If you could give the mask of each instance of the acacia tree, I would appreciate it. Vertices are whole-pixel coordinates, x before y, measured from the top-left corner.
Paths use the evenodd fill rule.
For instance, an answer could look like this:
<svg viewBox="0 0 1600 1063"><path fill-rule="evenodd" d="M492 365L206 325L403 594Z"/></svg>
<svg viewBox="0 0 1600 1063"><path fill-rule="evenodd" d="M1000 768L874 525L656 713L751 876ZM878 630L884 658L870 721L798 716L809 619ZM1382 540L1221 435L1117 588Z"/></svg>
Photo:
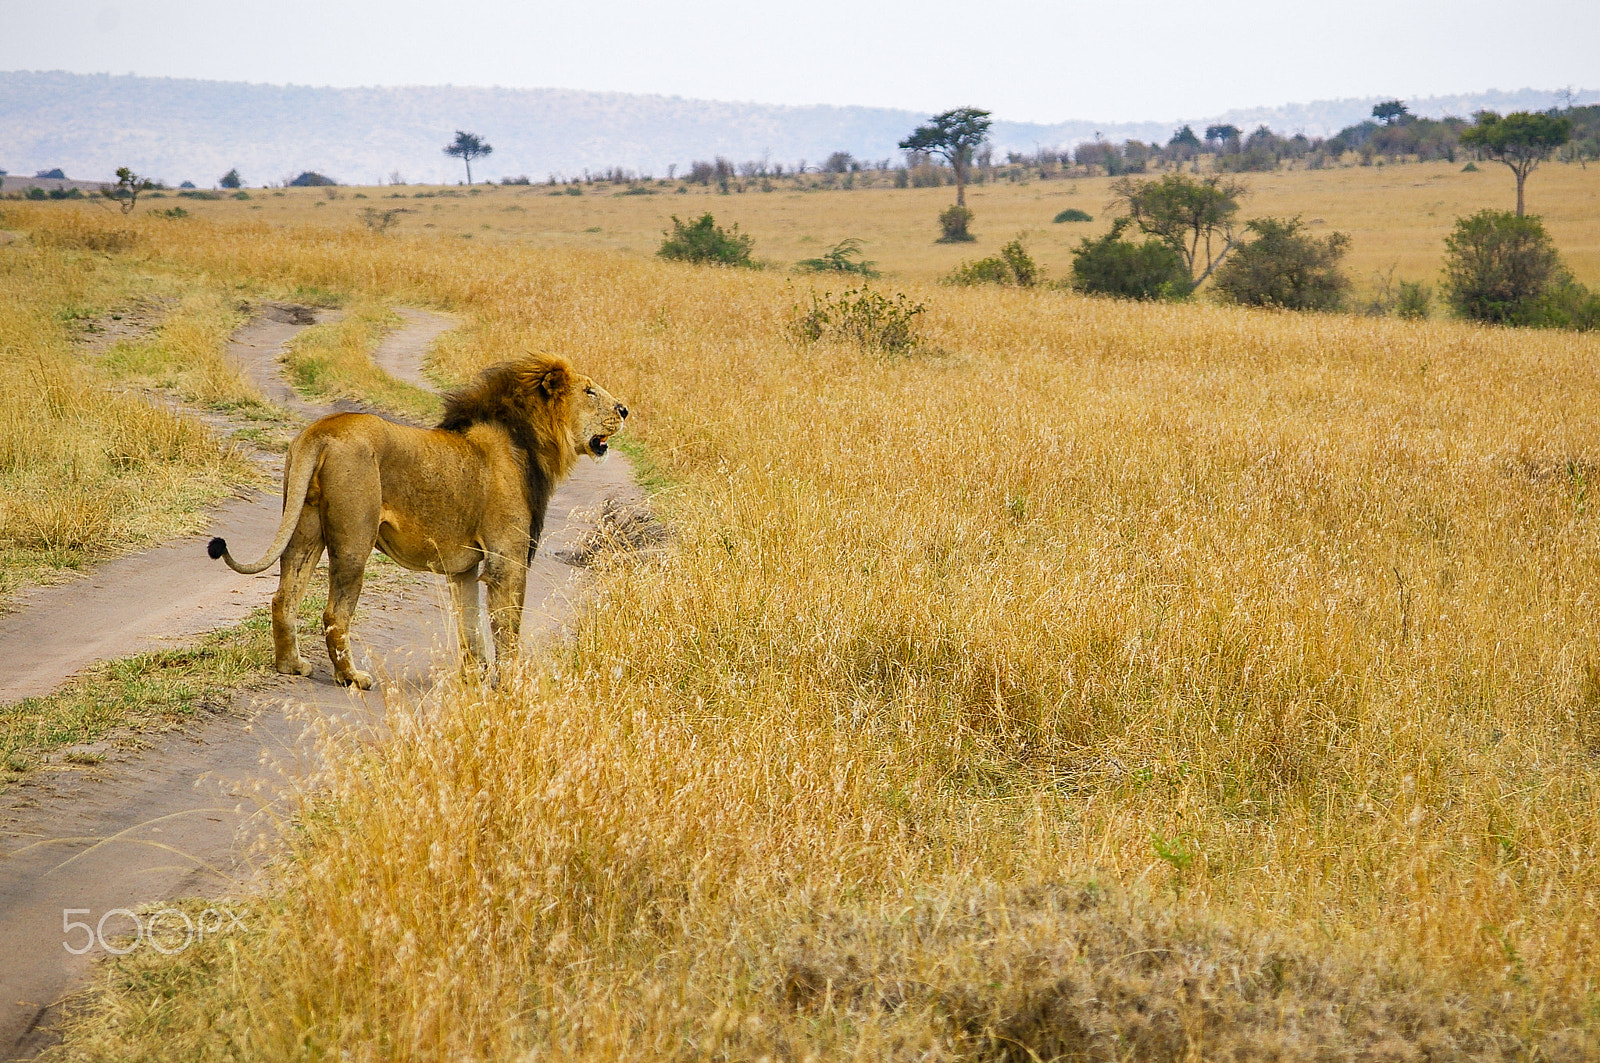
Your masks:
<svg viewBox="0 0 1600 1063"><path fill-rule="evenodd" d="M448 156L461 158L465 164L467 184L472 185L471 164L472 159L486 156L492 153L494 147L473 133L457 130L454 141L443 148L443 153Z"/></svg>
<svg viewBox="0 0 1600 1063"><path fill-rule="evenodd" d="M1391 99L1377 104L1372 108L1371 115L1385 125L1394 125L1405 124L1413 118L1405 104L1400 99Z"/></svg>
<svg viewBox="0 0 1600 1063"><path fill-rule="evenodd" d="M1516 112L1503 117L1492 111L1481 111L1476 116L1476 124L1462 131L1460 141L1461 145L1482 149L1489 157L1505 163L1515 175L1517 192L1516 217L1524 216L1524 186L1527 176L1557 148L1568 142L1571 136L1571 122L1569 118L1542 113Z"/></svg>
<svg viewBox="0 0 1600 1063"><path fill-rule="evenodd" d="M1231 124L1214 124L1207 127L1204 140L1207 145L1216 144L1218 152L1237 151L1243 131Z"/></svg>
<svg viewBox="0 0 1600 1063"><path fill-rule="evenodd" d="M1247 192L1244 184L1215 174L1198 180L1176 172L1154 180L1136 181L1125 177L1112 185L1112 193L1121 203L1128 218L1142 231L1166 244L1181 257L1191 279L1189 290L1197 289L1223 260L1235 243L1234 220L1239 208L1238 199ZM1196 267L1202 267L1196 278Z"/></svg>
<svg viewBox="0 0 1600 1063"><path fill-rule="evenodd" d="M949 163L955 173L957 191L956 205L964 208L964 190L975 150L985 139L991 123L990 112L964 106L934 116L928 124L920 126L898 144L901 149L912 152L939 155Z"/></svg>

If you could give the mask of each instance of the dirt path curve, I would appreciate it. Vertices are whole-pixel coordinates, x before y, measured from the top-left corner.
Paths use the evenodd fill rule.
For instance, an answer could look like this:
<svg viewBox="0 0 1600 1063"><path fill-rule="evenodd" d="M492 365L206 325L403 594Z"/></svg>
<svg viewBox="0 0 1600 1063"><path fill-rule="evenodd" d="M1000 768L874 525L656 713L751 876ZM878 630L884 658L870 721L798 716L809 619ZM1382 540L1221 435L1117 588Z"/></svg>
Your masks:
<svg viewBox="0 0 1600 1063"><path fill-rule="evenodd" d="M317 673L309 679L276 676L181 730L134 736L145 744L132 750L103 742L89 751L106 759L90 766L70 763L60 754L0 799L0 1060L29 1058L52 1042L53 1005L82 982L102 943L76 956L87 931L64 931L66 920L104 926L106 936L133 932L127 914L104 914L184 895L216 896L247 889L259 848L276 825L274 800L311 768L306 722L334 718L356 727L375 724L396 690L420 697L436 667L456 660L442 580L406 572L366 592L355 636L379 684L364 694L333 685L324 649L307 643ZM206 558L203 546L211 534L223 534L248 550L269 541L281 513L278 496L259 493L221 507L208 533L107 564L88 580L31 594L19 612L0 621L0 702L45 689L95 659L122 655L233 622L270 598L277 577L245 578ZM609 501L631 504L643 499L620 453L601 465L583 462L552 500L544 541L530 573L524 630L535 639L560 628L581 588L583 572L556 559L576 552L595 514ZM270 311L235 334L231 352L270 396L310 416L328 412L286 392L276 368L280 348L308 321ZM408 310L405 325L386 340L375 358L416 383L422 354L431 340L456 323L440 316ZM249 928L249 900L231 906Z"/></svg>
<svg viewBox="0 0 1600 1063"><path fill-rule="evenodd" d="M392 377L426 390L434 390L434 384L421 372L427 351L438 336L458 324L454 319L435 313L403 308L397 311L404 321L404 327L389 334L381 343L373 355L374 362Z"/></svg>

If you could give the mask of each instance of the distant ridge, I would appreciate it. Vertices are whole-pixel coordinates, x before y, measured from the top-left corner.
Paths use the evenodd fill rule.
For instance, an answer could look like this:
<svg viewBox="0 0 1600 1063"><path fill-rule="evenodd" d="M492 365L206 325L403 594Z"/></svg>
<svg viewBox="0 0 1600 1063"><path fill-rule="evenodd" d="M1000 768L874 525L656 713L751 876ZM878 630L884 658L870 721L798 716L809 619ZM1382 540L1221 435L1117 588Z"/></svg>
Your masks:
<svg viewBox="0 0 1600 1063"><path fill-rule="evenodd" d="M283 181L305 170L319 170L346 184L375 184L397 172L409 182L458 181L461 167L440 152L457 128L481 133L496 149L473 170L484 178L525 175L535 180L618 167L659 177L696 159L770 160L791 167L803 159L814 165L839 149L869 161L900 157L895 143L928 115L890 108L774 105L572 90L438 87L327 88L52 72L0 72L0 167L20 176L59 166L72 178L106 180L121 165L174 184L188 179L205 188L236 166L249 186ZM1095 137L1165 141L1179 125L1229 122L1247 130L1264 123L1279 131L1325 136L1366 117L1379 96L1247 109L1162 122L1100 123L1086 120L1044 124L996 120L991 135L998 153L1069 147ZM1556 102L1551 90L1524 89L1406 100L1418 115L1469 114L1479 109L1544 109ZM1585 89L1574 102L1600 102L1600 92Z"/></svg>

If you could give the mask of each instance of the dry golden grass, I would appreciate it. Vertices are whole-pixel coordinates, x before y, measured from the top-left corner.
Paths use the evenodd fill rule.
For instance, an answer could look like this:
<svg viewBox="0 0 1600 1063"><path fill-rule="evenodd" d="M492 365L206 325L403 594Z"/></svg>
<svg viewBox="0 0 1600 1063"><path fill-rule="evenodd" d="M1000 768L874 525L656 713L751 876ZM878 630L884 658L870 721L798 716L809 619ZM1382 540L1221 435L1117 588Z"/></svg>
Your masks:
<svg viewBox="0 0 1600 1063"><path fill-rule="evenodd" d="M608 564L575 637L491 692L455 688L397 714L391 740L333 750L323 792L308 799L255 936L222 952L111 966L111 989L64 1055L82 1058L1050 1058L1590 1059L1599 1051L1600 649L1593 629L1600 336L1093 300L1055 293L901 286L925 302L930 355L888 361L845 346L794 347L783 327L803 289L780 276L694 269L612 254L298 229L134 222L149 255L184 271L443 305L469 322L436 355L447 375L533 347L569 355L634 409L630 430L670 486L656 498L675 535L666 557ZM1113 898L1089 912L1040 901L1093 883Z"/></svg>
<svg viewBox="0 0 1600 1063"><path fill-rule="evenodd" d="M72 347L74 327L86 319L147 292L127 267L92 249L102 242L117 248L128 230L101 231L66 214L35 243L17 242L0 249L0 596L26 581L48 581L87 562L195 529L198 510L236 484L253 481L256 470L198 425L140 397L113 392L113 377ZM195 348L220 341L211 309L186 303L175 310L156 339L122 345L113 353Z"/></svg>

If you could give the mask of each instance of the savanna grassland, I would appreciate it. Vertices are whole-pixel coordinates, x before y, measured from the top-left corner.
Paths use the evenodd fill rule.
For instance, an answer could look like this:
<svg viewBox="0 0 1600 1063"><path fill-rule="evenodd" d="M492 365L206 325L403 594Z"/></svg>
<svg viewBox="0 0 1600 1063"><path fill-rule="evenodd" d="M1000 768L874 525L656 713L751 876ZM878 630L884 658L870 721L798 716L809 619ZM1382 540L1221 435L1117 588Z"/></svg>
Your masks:
<svg viewBox="0 0 1600 1063"><path fill-rule="evenodd" d="M1083 236L1098 237L1110 226L1111 179L1101 177L974 185L968 188L976 244L936 245L936 215L953 199L951 188L798 190L786 184L726 196L694 184L678 195L674 185L502 186L342 189L250 190L250 200L175 201L196 218L339 227L358 225L362 210L398 210L395 233L436 235L491 244L654 253L671 213L687 219L710 209L721 224L736 223L755 238L755 255L783 269L849 236L864 241L864 254L894 279L930 282L942 278L964 260L991 254L1020 232L1051 279L1068 275L1072 251ZM1344 264L1359 295L1370 294L1379 275L1437 284L1444 240L1456 218L1487 206L1509 210L1515 202L1512 174L1499 163L1480 163L1478 172L1463 172L1460 164L1439 162L1240 175L1250 192L1241 200L1241 217L1300 215L1315 232L1343 231L1353 244ZM1528 179L1528 211L1541 216L1579 281L1600 286L1600 173L1577 165L1545 164ZM1053 224L1053 216L1070 206L1089 212L1094 222ZM652 189L654 194L630 194L629 187ZM567 187L588 188L582 195L566 194Z"/></svg>
<svg viewBox="0 0 1600 1063"><path fill-rule="evenodd" d="M57 204L6 208L5 225L45 245L60 228L117 225L135 236L110 258L185 282L447 308L466 323L436 346L432 371L446 382L527 348L563 353L629 403L632 445L673 536L669 550L605 559L569 642L547 647L495 689L449 684L423 703L394 706L390 737L330 739L322 788L305 796L245 935L216 939L169 958L145 949L109 965L62 1057L118 1059L1588 1059L1600 1052L1600 644L1595 631L1600 339L1592 334L1088 299L1056 291L938 287L931 280L1029 225L1056 276L1072 238L1048 219L1067 204L1104 212L1094 181L974 191L979 245L933 248L931 217L948 190L562 198L506 189L433 200L386 236L361 228L348 190L319 208L312 192L195 204L194 217L113 219ZM1348 268L1431 281L1453 216L1508 199L1508 175L1406 166L1254 177L1245 213L1301 213L1356 236ZM758 255L784 262L846 235L864 238L890 289L926 303L920 348L893 358L843 342L799 343L791 326L813 278L673 265L648 258L666 215L709 209L756 235ZM1551 165L1534 176L1529 193L1581 280L1600 280L1599 172Z"/></svg>

